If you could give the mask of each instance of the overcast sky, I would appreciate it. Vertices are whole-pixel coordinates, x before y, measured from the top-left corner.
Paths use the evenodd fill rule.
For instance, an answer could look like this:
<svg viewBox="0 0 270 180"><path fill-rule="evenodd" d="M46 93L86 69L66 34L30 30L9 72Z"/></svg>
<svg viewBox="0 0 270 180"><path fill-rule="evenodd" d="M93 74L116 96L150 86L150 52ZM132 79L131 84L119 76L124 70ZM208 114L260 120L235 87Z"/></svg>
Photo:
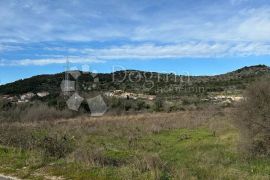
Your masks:
<svg viewBox="0 0 270 180"><path fill-rule="evenodd" d="M128 0L22 0L0 0L0 78L2 83L8 82L38 74L59 72L64 70L65 60L68 55L72 67L80 69L89 66L91 71L110 72L114 70L113 66L120 68L166 72L187 73L198 75L207 74L207 75L223 73L246 65L265 64L270 65L270 2L265 0Z"/></svg>

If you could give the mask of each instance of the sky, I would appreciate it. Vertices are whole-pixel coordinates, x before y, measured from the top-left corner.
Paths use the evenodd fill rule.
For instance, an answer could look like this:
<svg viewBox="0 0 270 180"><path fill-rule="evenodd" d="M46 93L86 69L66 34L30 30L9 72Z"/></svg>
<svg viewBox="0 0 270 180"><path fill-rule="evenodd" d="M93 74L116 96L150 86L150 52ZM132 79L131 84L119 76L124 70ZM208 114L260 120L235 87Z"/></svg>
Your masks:
<svg viewBox="0 0 270 180"><path fill-rule="evenodd" d="M131 69L194 75L211 75L225 73L246 66L261 64L270 65L270 0L264 0L126 0L0 0L0 83L3 84L40 74L50 74L64 71L68 57L71 69L88 70L98 72L111 72L117 70Z"/></svg>

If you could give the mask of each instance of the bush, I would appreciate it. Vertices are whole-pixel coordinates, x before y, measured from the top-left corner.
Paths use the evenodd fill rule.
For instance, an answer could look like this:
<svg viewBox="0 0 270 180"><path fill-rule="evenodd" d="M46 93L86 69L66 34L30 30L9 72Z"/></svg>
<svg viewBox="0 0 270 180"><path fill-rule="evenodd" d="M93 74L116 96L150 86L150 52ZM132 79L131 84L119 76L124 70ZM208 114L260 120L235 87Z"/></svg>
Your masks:
<svg viewBox="0 0 270 180"><path fill-rule="evenodd" d="M57 158L55 159L63 158L74 150L75 146L75 141L74 137L69 135L69 134L58 132L51 131L51 128L47 129L49 127L45 128L27 127L23 126L19 127L15 125L7 125L5 126L0 126L0 145L19 148L21 150L37 150L43 153L44 160L48 160L51 158Z"/></svg>
<svg viewBox="0 0 270 180"><path fill-rule="evenodd" d="M241 103L238 121L239 127L240 127L242 147L249 152L253 154L266 155L270 155L270 89L269 78L264 78L261 80L256 82L249 87L246 92L246 99Z"/></svg>
<svg viewBox="0 0 270 180"><path fill-rule="evenodd" d="M4 111L7 111L11 109L12 107L12 103L8 101L1 101L0 104L0 109Z"/></svg>
<svg viewBox="0 0 270 180"><path fill-rule="evenodd" d="M32 129L30 128L26 129L25 127L20 127L12 125L8 126L10 125L5 126L4 125L0 126L0 144L5 146L16 147L22 149L33 149L34 146L35 148L35 143L32 134Z"/></svg>
<svg viewBox="0 0 270 180"><path fill-rule="evenodd" d="M49 106L41 102L35 102L19 104L11 103L0 102L0 121L3 122L14 122L18 121L23 122L35 121L54 120L62 118L68 118L73 117L76 115L72 112L67 109L61 110L54 108L56 107Z"/></svg>
<svg viewBox="0 0 270 180"><path fill-rule="evenodd" d="M38 145L43 151L44 153L44 158L46 158L46 159L51 157L56 158L58 159L63 158L68 154L72 152L75 146L73 139L66 135L61 135L58 134L54 135L46 136L42 139L41 139Z"/></svg>
<svg viewBox="0 0 270 180"><path fill-rule="evenodd" d="M21 113L20 118L23 122L29 121L54 120L62 118L68 118L73 116L72 112L68 110L63 110L61 111L56 109L52 107L48 107L47 105L43 104L36 104L24 111L26 113Z"/></svg>
<svg viewBox="0 0 270 180"><path fill-rule="evenodd" d="M156 98L154 102L154 105L153 110L157 112L164 110L163 109L164 102L163 99L159 98Z"/></svg>
<svg viewBox="0 0 270 180"><path fill-rule="evenodd" d="M133 106L134 110L138 111L142 110L147 109L149 108L147 104L146 105L145 101L141 100L137 100L134 104L134 108Z"/></svg>

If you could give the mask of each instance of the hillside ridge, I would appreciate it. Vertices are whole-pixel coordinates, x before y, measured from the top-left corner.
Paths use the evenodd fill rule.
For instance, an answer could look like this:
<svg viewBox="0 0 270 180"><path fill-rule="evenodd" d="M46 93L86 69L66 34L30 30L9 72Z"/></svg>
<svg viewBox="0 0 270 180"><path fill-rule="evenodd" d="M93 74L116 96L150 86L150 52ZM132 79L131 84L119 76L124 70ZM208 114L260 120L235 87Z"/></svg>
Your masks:
<svg viewBox="0 0 270 180"><path fill-rule="evenodd" d="M246 84L262 76L270 73L270 67L263 65L255 65L253 66L246 66L237 70L223 74L211 76L194 76L178 75L154 72L141 71L135 70L117 71L110 73L97 73L96 75L99 79L100 86L97 90L108 90L123 89L133 91L141 91L141 87L145 82L146 78L153 81L155 85L154 89L166 87L179 85L180 80L185 82L181 84L188 84L187 81L191 81L193 86L197 86L201 85L205 86L212 91L228 89L234 88L237 89L243 89ZM52 93L59 93L61 89L60 90L60 85L64 77L65 71L60 73L39 75L24 79L20 80L0 86L0 94L21 94L29 92L33 92L35 93L45 91ZM79 71L81 75L78 80L81 86L86 86L93 83L94 79L91 73L87 73ZM84 88L79 88L82 90ZM132 82L129 80L132 79Z"/></svg>

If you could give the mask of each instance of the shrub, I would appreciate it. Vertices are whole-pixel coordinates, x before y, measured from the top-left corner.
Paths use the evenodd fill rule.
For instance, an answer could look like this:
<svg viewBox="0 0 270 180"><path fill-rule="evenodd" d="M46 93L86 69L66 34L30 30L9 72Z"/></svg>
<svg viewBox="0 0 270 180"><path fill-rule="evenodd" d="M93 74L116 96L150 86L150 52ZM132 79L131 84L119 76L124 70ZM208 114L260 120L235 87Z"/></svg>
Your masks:
<svg viewBox="0 0 270 180"><path fill-rule="evenodd" d="M167 167L166 168L166 163L162 161L158 154L154 153L146 153L148 154L144 154L141 156L135 156L133 159L133 164L134 168L138 170L142 173L149 171L151 172L153 179L169 179L163 176L166 175Z"/></svg>
<svg viewBox="0 0 270 180"><path fill-rule="evenodd" d="M153 110L158 112L163 110L164 101L160 98L156 98L156 100L154 102L154 107L153 108L155 109Z"/></svg>
<svg viewBox="0 0 270 180"><path fill-rule="evenodd" d="M6 126L0 126L0 144L5 146L16 147L22 149L34 149L32 148L36 145L35 144L32 134L32 129L30 128L26 129L25 127L20 127L12 125L8 125Z"/></svg>
<svg viewBox="0 0 270 180"><path fill-rule="evenodd" d="M87 164L86 165L98 166L102 166L106 165L106 159L104 153L104 149L99 147L95 147L83 146L75 150L75 151L73 154L73 155L75 162Z"/></svg>
<svg viewBox="0 0 270 180"><path fill-rule="evenodd" d="M41 139L39 143L38 141L38 147L40 147L44 153L44 158L46 158L46 159L51 157L59 159L59 158L63 158L68 154L72 152L75 146L75 144L73 138L72 138L67 135L61 135L57 134L55 135L48 135Z"/></svg>
<svg viewBox="0 0 270 180"><path fill-rule="evenodd" d="M22 121L31 121L50 120L54 120L62 118L66 118L73 117L73 115L71 111L65 110L60 111L52 107L48 107L47 105L43 104L36 104L31 107L26 109L23 114L22 112L20 115L21 122Z"/></svg>
<svg viewBox="0 0 270 180"><path fill-rule="evenodd" d="M1 102L0 103L0 109L4 111L7 111L11 109L12 107L12 103L8 101L3 101Z"/></svg>
<svg viewBox="0 0 270 180"><path fill-rule="evenodd" d="M134 108L137 112L138 111L149 108L145 102L146 101L141 100L137 100L134 104Z"/></svg>
<svg viewBox="0 0 270 180"><path fill-rule="evenodd" d="M246 99L241 103L238 121L239 127L240 127L242 147L249 152L253 154L260 154L260 155L264 154L269 155L270 153L270 89L269 78L264 78L256 82L249 87L246 92Z"/></svg>
<svg viewBox="0 0 270 180"><path fill-rule="evenodd" d="M67 118L74 117L75 113L72 112L67 109L61 110L54 108L56 107L49 106L41 102L35 102L20 104L10 103L6 102L8 103L0 103L2 105L0 113L0 121L3 122L14 122L19 121L24 122L35 121L54 120L62 118Z"/></svg>

